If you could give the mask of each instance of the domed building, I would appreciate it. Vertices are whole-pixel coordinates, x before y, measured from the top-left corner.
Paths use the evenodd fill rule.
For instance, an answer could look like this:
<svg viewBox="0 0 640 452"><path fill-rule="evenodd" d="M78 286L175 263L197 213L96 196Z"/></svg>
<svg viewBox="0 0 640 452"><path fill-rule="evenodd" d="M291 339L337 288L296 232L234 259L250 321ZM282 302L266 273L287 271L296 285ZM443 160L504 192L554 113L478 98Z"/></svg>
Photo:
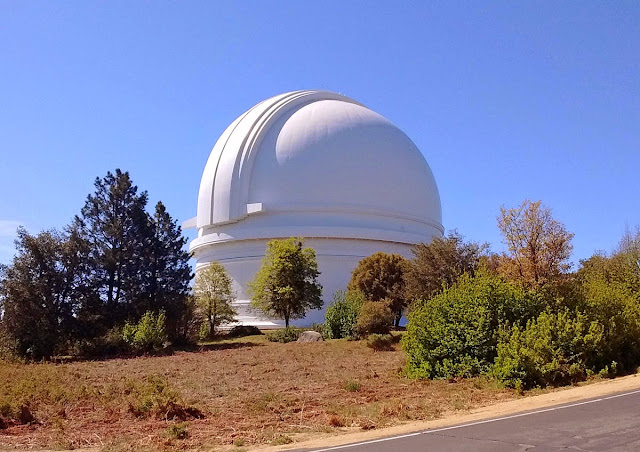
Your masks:
<svg viewBox="0 0 640 452"><path fill-rule="evenodd" d="M196 271L214 260L224 265L234 283L240 323L262 327L276 326L274 322L249 309L248 283L259 269L268 241L275 238L304 237L306 246L315 248L325 304L331 301L335 292L346 288L352 271L361 259L379 251L411 257L411 245L442 236L440 197L434 177L424 157L407 135L382 116L350 98L328 91L295 91L270 98L258 104L237 118L223 133L211 151L203 173L198 198L197 217L185 222L185 227L197 227L198 235L189 246L197 262ZM323 322L324 310L311 312L297 324Z"/></svg>

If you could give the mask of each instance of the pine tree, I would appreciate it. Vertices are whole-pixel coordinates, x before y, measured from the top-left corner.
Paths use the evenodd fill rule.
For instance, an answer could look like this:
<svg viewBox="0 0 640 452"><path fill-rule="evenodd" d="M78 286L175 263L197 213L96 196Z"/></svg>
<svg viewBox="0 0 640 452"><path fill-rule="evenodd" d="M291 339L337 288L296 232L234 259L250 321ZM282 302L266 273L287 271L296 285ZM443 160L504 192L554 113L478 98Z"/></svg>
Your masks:
<svg viewBox="0 0 640 452"><path fill-rule="evenodd" d="M2 268L0 275L0 310L3 314L2 321L3 336L8 339L10 347L19 355L38 359L51 356L55 353L62 350L74 336L76 329L76 321L75 314L79 304L85 294L82 278L85 263L86 245L73 234L65 234L55 231L46 231L36 235L29 235L25 229L19 228L16 242L17 252L11 265Z"/></svg>
<svg viewBox="0 0 640 452"><path fill-rule="evenodd" d="M103 311L100 315L103 326L108 327L122 322L135 313L135 305L143 297L147 272L143 271L145 264L144 260L152 239L151 229L147 214L144 209L147 203L147 192L139 193L136 186L132 184L129 173L116 169L115 174L108 172L104 178L95 178L95 193L88 196L79 216L75 217L73 229L89 246L89 271L86 277L87 284L99 297ZM86 314L92 316L96 310L96 306L91 306Z"/></svg>
<svg viewBox="0 0 640 452"><path fill-rule="evenodd" d="M183 236L180 226L170 216L162 202L157 202L153 216L149 216L149 220L153 234L147 252L146 264L147 270L145 287L146 291L146 305L139 306L137 314L141 315L148 310L156 311L165 310L167 318L167 330L171 338L177 334L177 323L184 309L187 309L187 300L190 290L189 283L192 277L191 267L189 263L190 255L184 248L187 239Z"/></svg>

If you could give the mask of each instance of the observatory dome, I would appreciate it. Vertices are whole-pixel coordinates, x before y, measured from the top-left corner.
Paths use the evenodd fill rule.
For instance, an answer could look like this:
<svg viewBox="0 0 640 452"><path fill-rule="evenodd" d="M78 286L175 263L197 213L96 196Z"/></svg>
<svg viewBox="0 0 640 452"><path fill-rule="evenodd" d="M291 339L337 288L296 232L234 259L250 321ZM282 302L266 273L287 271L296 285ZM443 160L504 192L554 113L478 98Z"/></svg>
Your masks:
<svg viewBox="0 0 640 452"><path fill-rule="evenodd" d="M258 104L237 118L221 135L210 154L201 179L196 217L184 225L198 228L198 236L189 246L197 261L196 270L215 259L226 267L236 286L242 323L261 325L262 320L241 308L247 304L246 285L258 269L268 240L293 236L305 238L306 244L316 250L325 300L331 300L334 290L345 288L352 270L360 259L377 251L394 252L410 257L410 246L442 235L440 198L434 177L423 155L405 133L382 116L350 98L328 91L295 91L270 98ZM310 317L307 321L321 319L321 312Z"/></svg>

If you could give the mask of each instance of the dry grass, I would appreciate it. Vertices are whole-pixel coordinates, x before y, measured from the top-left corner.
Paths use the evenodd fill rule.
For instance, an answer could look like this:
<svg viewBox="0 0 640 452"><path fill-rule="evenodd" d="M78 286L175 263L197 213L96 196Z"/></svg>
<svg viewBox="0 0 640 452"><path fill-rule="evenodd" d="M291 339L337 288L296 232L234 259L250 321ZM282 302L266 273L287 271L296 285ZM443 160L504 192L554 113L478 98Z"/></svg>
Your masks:
<svg viewBox="0 0 640 452"><path fill-rule="evenodd" d="M0 405L14 411L22 406L28 407L36 421L26 425L12 425L0 430L0 447L45 447L68 448L103 446L105 450L160 450L225 447L236 449L257 444L282 444L321 432L378 428L412 420L434 419L446 414L517 397L514 392L501 389L489 380L474 379L453 383L442 381L416 381L405 378L402 373L405 357L402 351L375 352L364 343L341 340L304 344L269 343L262 335L210 344L198 352L179 352L171 356L57 364L18 364L0 363ZM177 435L171 426L179 423L185 434Z"/></svg>

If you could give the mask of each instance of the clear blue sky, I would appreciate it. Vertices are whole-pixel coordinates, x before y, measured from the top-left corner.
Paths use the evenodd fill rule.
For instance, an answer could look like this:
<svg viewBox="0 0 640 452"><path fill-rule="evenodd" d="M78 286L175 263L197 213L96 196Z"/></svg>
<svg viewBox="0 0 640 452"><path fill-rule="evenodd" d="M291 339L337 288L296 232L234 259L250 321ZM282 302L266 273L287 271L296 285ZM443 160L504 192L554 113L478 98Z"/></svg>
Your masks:
<svg viewBox="0 0 640 452"><path fill-rule="evenodd" d="M0 1L0 263L10 261L15 226L22 223L32 232L66 225L81 208L95 178L117 167L129 171L138 187L148 190L152 204L160 198L179 221L194 217L201 173L215 139L236 116L262 99L291 90L321 88L346 94L384 115L405 131L424 153L439 183L445 228L456 228L470 239L490 242L496 252L502 249L495 219L501 205L514 206L526 198L543 201L575 236L573 261L615 246L626 226L640 225L640 2L473 2L271 1L153 1Z"/></svg>

